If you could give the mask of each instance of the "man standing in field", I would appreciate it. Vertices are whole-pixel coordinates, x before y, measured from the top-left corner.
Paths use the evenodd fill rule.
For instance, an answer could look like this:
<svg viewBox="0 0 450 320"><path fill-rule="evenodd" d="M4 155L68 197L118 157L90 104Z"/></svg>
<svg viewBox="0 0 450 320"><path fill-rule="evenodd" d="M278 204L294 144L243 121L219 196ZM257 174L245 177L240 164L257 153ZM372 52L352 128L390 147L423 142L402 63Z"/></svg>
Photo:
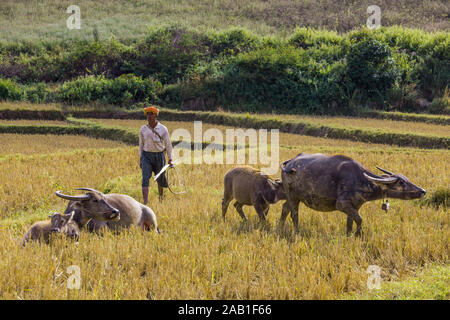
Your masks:
<svg viewBox="0 0 450 320"><path fill-rule="evenodd" d="M147 204L148 201L149 183L153 171L156 175L165 166L166 162L164 154L166 150L169 165L172 166L173 154L173 148L170 139L168 129L157 120L159 109L153 106L149 106L144 109L144 113L147 117L148 124L141 126L139 137L139 164L142 171L142 185L143 203ZM167 188L168 186L167 180L165 174L161 174L157 180L158 185L159 199L161 202L163 199L163 188Z"/></svg>

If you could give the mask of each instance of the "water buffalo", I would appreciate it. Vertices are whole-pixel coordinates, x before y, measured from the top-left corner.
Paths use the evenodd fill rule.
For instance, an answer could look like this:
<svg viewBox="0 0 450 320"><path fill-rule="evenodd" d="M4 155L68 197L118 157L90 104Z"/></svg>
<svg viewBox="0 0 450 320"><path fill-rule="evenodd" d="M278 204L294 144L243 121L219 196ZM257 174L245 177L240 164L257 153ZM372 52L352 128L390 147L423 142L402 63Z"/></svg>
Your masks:
<svg viewBox="0 0 450 320"><path fill-rule="evenodd" d="M426 194L425 190L413 184L404 176L400 174L395 174L377 167L386 174L379 176L366 169L358 162L348 157L341 155L329 156L321 154L305 154L301 153L294 158L283 162L281 166L282 172L282 179L287 198L286 202L283 206L280 222L281 226L290 212L295 229L298 230L298 206L300 201L316 211L329 211L338 210L347 214L347 234L351 233L354 220L357 225L356 235L360 236L362 219L358 211L365 202L384 198L411 199L421 198Z"/></svg>
<svg viewBox="0 0 450 320"><path fill-rule="evenodd" d="M50 220L43 221L39 221L33 224L29 230L27 231L22 240L22 246L25 246L26 242L33 240L37 240L41 239L48 243L52 233L60 233L65 235L71 238L78 240L79 236L79 230L78 226L73 219L74 213L75 212L65 215L55 212L49 216Z"/></svg>
<svg viewBox="0 0 450 320"><path fill-rule="evenodd" d="M258 170L248 166L244 166L231 169L224 175L224 194L222 202L222 214L224 221L228 206L232 199L236 199L234 206L245 222L247 219L242 209L243 205L253 205L261 221L265 221L270 205L275 203L280 200L286 199L281 180L273 180L267 175Z"/></svg>
<svg viewBox="0 0 450 320"><path fill-rule="evenodd" d="M133 225L138 226L146 230L154 230L159 233L156 216L152 209L140 203L128 195L120 194L104 194L97 190L90 188L79 188L76 190L83 190L88 191L85 195L75 196L65 195L58 191L55 194L60 197L70 201L65 211L67 213L75 211L74 219L81 228L87 224L90 231L98 231L105 228L116 230L122 227L129 227Z"/></svg>

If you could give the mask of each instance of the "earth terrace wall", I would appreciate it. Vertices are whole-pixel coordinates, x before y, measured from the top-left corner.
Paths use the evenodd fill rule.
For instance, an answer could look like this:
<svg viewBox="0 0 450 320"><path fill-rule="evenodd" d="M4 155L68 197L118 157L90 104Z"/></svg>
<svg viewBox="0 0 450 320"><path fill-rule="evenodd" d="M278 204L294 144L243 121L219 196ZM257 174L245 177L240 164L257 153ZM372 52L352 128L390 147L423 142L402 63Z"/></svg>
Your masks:
<svg viewBox="0 0 450 320"><path fill-rule="evenodd" d="M16 108L12 109L0 109L0 120L16 120L20 119L41 120L64 120L67 115L74 115L79 117L129 119L145 119L141 112L131 111L100 111L96 110L86 111L74 111L52 110L41 110L19 109ZM450 125L450 116L441 115L415 114L396 112L391 112L372 110L368 110L360 112L359 117L400 121L419 122L442 125ZM164 109L164 113L181 112L171 109ZM177 121L182 121L182 119L177 119ZM185 114L190 111L184 111Z"/></svg>
<svg viewBox="0 0 450 320"><path fill-rule="evenodd" d="M20 119L31 120L65 120L66 116L63 111L59 110L40 110L18 109L0 109L0 120L16 120Z"/></svg>
<svg viewBox="0 0 450 320"><path fill-rule="evenodd" d="M449 145L450 139L445 137L423 136L425 135L396 133L373 130L364 130L353 128L345 128L339 127L318 125L310 122L277 120L276 118L262 119L254 116L239 114L228 114L216 112L182 111L164 109L160 116L160 120L177 121L201 121L207 123L233 126L236 127L260 129L278 129L282 132L337 139L343 139L371 143L386 144L407 147L414 147L430 149L448 149ZM86 126L86 123L82 124L81 128L75 129L61 129L72 127L58 126L53 126L55 129L63 134L68 130L73 130L74 134L83 134L88 135L98 131L98 137L108 139L118 140L133 144L137 144L138 140L137 135L130 131L119 127L103 127L98 124L94 125ZM145 120L145 117L141 111L124 111L114 112L92 111L80 111L71 111L69 115L76 118L101 118L124 119L138 119ZM36 117L45 111L36 111ZM54 121L60 115L56 112ZM10 126L26 128L28 126ZM45 129L39 129L45 133ZM123 134L123 138L118 137ZM134 134L134 138L129 137ZM43 128L51 126L42 126ZM205 147L203 142L202 148Z"/></svg>
<svg viewBox="0 0 450 320"><path fill-rule="evenodd" d="M97 123L75 119L68 119L69 126L51 125L6 125L0 124L0 133L27 134L50 134L61 135L65 134L70 135L83 135L94 138L99 138L124 142L133 146L137 146L139 142L139 138L138 134L129 129L125 129L120 127L107 126L103 126ZM180 142L184 148L189 148L192 150L201 148L204 149L211 144L206 142L199 143L197 142L174 140L176 141L172 141L173 146L177 146ZM223 148L225 151L226 145L216 144L212 144L217 146L217 148ZM233 148L237 148L236 143Z"/></svg>

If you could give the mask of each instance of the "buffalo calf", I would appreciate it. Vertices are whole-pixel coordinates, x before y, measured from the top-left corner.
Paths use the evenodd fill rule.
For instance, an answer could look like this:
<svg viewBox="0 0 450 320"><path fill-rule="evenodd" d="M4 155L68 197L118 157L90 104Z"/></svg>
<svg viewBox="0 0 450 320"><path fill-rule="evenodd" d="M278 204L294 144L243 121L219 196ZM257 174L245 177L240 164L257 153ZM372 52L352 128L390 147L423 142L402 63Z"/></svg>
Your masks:
<svg viewBox="0 0 450 320"><path fill-rule="evenodd" d="M242 209L243 205L253 205L261 221L265 221L270 205L275 203L282 199L286 199L281 180L274 180L269 176L254 168L247 166L242 166L231 169L224 175L224 194L222 202L222 214L224 221L228 206L232 199L236 199L234 206L244 221L248 220L247 219Z"/></svg>

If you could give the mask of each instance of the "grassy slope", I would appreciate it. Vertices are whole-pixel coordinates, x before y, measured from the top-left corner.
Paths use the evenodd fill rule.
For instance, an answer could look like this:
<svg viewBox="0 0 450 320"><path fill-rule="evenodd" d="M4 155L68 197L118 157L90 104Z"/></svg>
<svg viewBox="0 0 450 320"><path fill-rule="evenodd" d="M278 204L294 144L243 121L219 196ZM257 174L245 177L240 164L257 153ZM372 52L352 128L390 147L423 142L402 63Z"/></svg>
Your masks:
<svg viewBox="0 0 450 320"><path fill-rule="evenodd" d="M369 15L366 12L368 6L375 4L382 8L382 26L401 25L405 27L420 28L430 31L441 30L448 30L450 26L448 16L450 9L448 2L441 0L422 1L414 0L383 1L379 0L346 1L326 0L315 1L303 0L298 1L292 0L270 1L258 0L230 0L212 1L208 0L182 1L173 0L109 1L80 0L75 3L81 8L82 29L70 31L66 27L66 19L70 16L64 11L74 2L57 0L28 1L24 0L8 0L0 2L0 40L16 41L21 40L48 40L72 38L91 38L93 29L97 27L100 38L109 38L112 33L121 39L138 37L144 35L147 27L171 23L177 23L205 30L210 28L221 29L233 26L242 26L261 34L284 34L299 26L321 27L339 31L346 31L364 26Z"/></svg>

